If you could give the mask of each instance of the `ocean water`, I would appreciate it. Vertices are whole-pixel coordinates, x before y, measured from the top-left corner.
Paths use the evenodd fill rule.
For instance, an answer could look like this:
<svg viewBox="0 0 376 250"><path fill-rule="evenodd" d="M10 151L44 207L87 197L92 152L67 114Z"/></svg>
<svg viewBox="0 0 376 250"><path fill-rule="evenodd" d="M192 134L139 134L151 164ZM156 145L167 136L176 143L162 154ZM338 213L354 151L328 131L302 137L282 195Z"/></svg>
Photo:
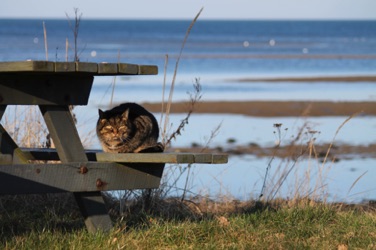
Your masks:
<svg viewBox="0 0 376 250"><path fill-rule="evenodd" d="M208 21L198 20L192 28L182 56L179 72L193 74L197 77L208 74L254 74L258 75L303 74L374 74L376 67L376 21ZM179 54L185 34L190 24L190 21L136 20L84 20L80 22L78 37L78 48L81 61L108 62L120 61L141 64L157 64L162 72L166 54L170 55L169 71L173 70L175 64L174 60ZM67 20L0 20L0 61L21 60L42 60L46 59L43 28L43 21L47 30L48 59L52 61L64 61L66 56L65 50L67 38L70 45L68 60L72 60L73 34L70 24Z"/></svg>
<svg viewBox="0 0 376 250"><path fill-rule="evenodd" d="M376 75L376 21L206 21L198 20L193 27L181 55L173 98L176 101L187 100L197 78L202 87L202 100L289 100L376 101L376 82L302 82L294 83L287 80L274 83L255 82L245 83L238 81L245 78L284 77L350 76ZM96 77L94 83L88 106L75 108L79 124L78 128L82 138L94 130L98 108L106 108L110 104L112 83L116 83L113 99L114 103L130 101L134 102L161 101L165 62L168 55L166 76L168 88L190 22L175 20L84 20L79 24L78 47L80 62L120 62L158 65L159 75L147 76ZM58 61L73 60L73 32L67 20L0 20L0 61L35 60L46 60L43 26L44 21L47 33L48 61ZM193 142L203 144L210 135L211 131L221 124L219 132L212 142L214 146L225 145L229 137L241 144L256 142L261 145L272 145L276 139L273 130L273 123L281 123L290 128L306 122L294 117L278 118L259 118L236 115L205 115L193 115L183 134L173 144L177 146L188 146ZM222 192L238 198L249 197L259 192L268 159L256 159L250 156L239 157L231 156L228 164L195 166L200 173L192 181L192 191L217 195ZM376 199L376 187L372 181L376 160L355 158L334 163L327 180L331 200L349 200ZM344 126L335 141L358 145L376 144L376 117L363 117L354 118ZM308 118L308 121L321 132L318 142L331 142L336 130L347 117ZM184 115L171 115L172 129L179 124ZM366 172L351 192L347 192L358 177ZM94 137L90 148L99 148L98 142ZM282 196L287 197L290 193L283 188ZM12 109L7 109L7 115L12 116ZM303 162L299 166L309 166L309 163ZM69 45L67 54L66 47L67 40Z"/></svg>

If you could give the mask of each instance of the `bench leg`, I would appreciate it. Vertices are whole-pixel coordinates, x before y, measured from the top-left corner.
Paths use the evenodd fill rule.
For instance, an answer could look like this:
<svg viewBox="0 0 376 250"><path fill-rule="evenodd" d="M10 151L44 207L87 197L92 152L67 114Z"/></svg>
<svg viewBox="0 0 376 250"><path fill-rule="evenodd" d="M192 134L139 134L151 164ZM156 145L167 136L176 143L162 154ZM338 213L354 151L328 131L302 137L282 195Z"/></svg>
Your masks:
<svg viewBox="0 0 376 250"><path fill-rule="evenodd" d="M2 125L1 123L0 126L0 156L3 155L3 156L7 155L11 157L11 162L7 162L9 163L18 164L16 163L23 164L28 163L29 160L34 160L33 156L29 153L25 153L21 151L21 150L8 133ZM7 106L5 105L0 105L0 121L5 111L5 110Z"/></svg>
<svg viewBox="0 0 376 250"><path fill-rule="evenodd" d="M2 118L2 117L5 112L5 110L7 106L8 105L0 105L0 122Z"/></svg>
<svg viewBox="0 0 376 250"><path fill-rule="evenodd" d="M88 160L81 142L68 106L55 106L41 105L39 106L44 118L52 139L56 147L60 159L63 163L74 162L87 162ZM112 223L107 211L103 198L99 192L93 192L89 193L75 193L74 195L81 212L85 219L86 226L89 232L95 232L98 230L102 230L106 231L112 228Z"/></svg>
<svg viewBox="0 0 376 250"><path fill-rule="evenodd" d="M106 208L104 202L103 198L100 192L88 192L84 193L74 193L74 196L80 209L85 221L85 224L89 232L104 231L104 232L108 231L112 228L112 224L109 220L109 216Z"/></svg>

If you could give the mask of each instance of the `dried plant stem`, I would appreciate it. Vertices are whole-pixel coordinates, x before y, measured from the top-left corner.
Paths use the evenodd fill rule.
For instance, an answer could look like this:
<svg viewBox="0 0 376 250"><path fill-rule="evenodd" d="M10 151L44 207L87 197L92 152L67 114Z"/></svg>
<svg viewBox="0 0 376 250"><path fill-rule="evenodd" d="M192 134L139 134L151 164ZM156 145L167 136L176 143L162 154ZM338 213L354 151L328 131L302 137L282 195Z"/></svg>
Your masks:
<svg viewBox="0 0 376 250"><path fill-rule="evenodd" d="M112 91L110 101L110 107L112 107L113 103L114 92L116 84L116 78L117 80L116 74L113 78L112 87ZM120 63L120 50L118 50L118 63Z"/></svg>
<svg viewBox="0 0 376 250"><path fill-rule="evenodd" d="M174 140L178 134L179 136L187 123L188 124L189 119L194 110L194 108L196 104L201 98L201 86L199 81L200 80L196 78L196 83L192 86L194 86L194 95L190 94L190 104L187 115L186 116L180 123L177 129L170 135L168 139L164 141L164 144L165 148L169 145L173 138Z"/></svg>
<svg viewBox="0 0 376 250"><path fill-rule="evenodd" d="M193 27L200 15L203 10L203 8L202 7L191 23L186 32L182 45L180 50L179 55L176 62L171 85L169 95L168 101L165 114L166 114L165 119L164 125L164 129L165 133L167 131L167 127L169 123L169 116L171 108L172 100L174 89L176 78L177 73L180 60L186 43L190 33ZM165 147L167 144L168 143L164 143Z"/></svg>
<svg viewBox="0 0 376 250"><path fill-rule="evenodd" d="M361 113L363 112L358 112L356 113L355 113L350 116L338 127L332 140L329 146L324 159L322 165L326 165L325 164L329 155L331 149L335 140L335 139L339 132L345 124L353 118L360 114Z"/></svg>
<svg viewBox="0 0 376 250"><path fill-rule="evenodd" d="M166 81L167 75L168 60L169 58L167 54L165 56L164 73L163 83L162 92L161 112L160 123L158 124L162 124L163 116L164 112L165 96ZM165 138L165 134L166 132L164 129L162 132L162 138Z"/></svg>
<svg viewBox="0 0 376 250"><path fill-rule="evenodd" d="M68 53L69 43L68 38L66 38L66 42L65 51L66 52L65 55L66 62L68 62Z"/></svg>
<svg viewBox="0 0 376 250"><path fill-rule="evenodd" d="M44 35L44 39L45 51L46 61L48 61L48 50L47 37L47 33L45 23L43 20L43 27Z"/></svg>
<svg viewBox="0 0 376 250"><path fill-rule="evenodd" d="M347 193L347 197L348 196L353 188L356 184L364 175L368 173L368 171L366 171L356 179L353 183L349 189Z"/></svg>
<svg viewBox="0 0 376 250"><path fill-rule="evenodd" d="M181 199L181 201L184 201L185 199L186 194L188 190L188 185L190 178L191 174L191 170L192 164L189 164L187 167L188 170L184 185L183 192ZM205 145L201 151L201 153L205 151L207 149L211 142L217 135L222 124L221 122L215 129L211 131L211 135L205 144Z"/></svg>
<svg viewBox="0 0 376 250"><path fill-rule="evenodd" d="M68 21L70 27L71 27L74 37L74 61L77 62L79 61L78 48L78 40L79 26L81 21L82 13L78 14L79 10L78 8L74 8L75 15L75 19L74 24L72 24L69 16L66 12L66 14Z"/></svg>

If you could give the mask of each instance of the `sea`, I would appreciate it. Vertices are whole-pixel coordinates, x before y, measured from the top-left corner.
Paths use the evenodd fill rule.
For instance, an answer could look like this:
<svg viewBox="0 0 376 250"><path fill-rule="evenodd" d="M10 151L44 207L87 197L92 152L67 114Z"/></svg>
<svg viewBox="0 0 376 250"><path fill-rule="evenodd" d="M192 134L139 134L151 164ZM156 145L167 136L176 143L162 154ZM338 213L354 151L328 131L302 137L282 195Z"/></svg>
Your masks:
<svg viewBox="0 0 376 250"><path fill-rule="evenodd" d="M376 102L376 83L371 81L348 82L344 81L297 82L288 80L295 77L304 78L325 77L376 76L376 21L335 21L199 20L194 23L188 20L89 20L82 18L79 23L77 38L77 54L81 62L118 62L158 66L160 74L151 76L103 76L95 78L88 106L75 108L80 136L93 135L99 107L103 109L120 102L158 102L169 96L169 89L174 81L173 101L187 101L194 90L193 84L200 83L202 100L231 101L261 100L300 101L367 101ZM283 159L260 158L250 155L230 155L228 164L218 165L168 166L165 172L167 185L176 185L176 195L180 195L187 178L174 179L174 175L179 176L189 174L189 190L192 195L200 194L216 197L222 196L244 199L259 197L266 177L269 196L285 198L315 194L318 200L358 202L376 199L376 158L353 155L344 159L323 163L315 159L306 159L296 162ZM319 132L314 139L317 143L343 143L355 145L376 144L376 120L374 116L362 115L346 121L347 117L340 116L307 118L291 117L275 117L267 118L228 114L193 114L181 135L173 142L173 146L186 146L209 143L214 147L229 147L229 141L242 145L254 143L263 146L274 145L282 140L287 145L304 125ZM73 60L75 47L74 20L4 19L0 19L0 61L46 60L60 62ZM185 114L172 114L168 126L171 132L185 118ZM284 129L282 135L276 136L275 123L282 123ZM93 136L89 148L100 148L97 139ZM267 83L262 80L269 78L282 80ZM12 116L12 109L7 109L7 115ZM278 188L271 188L280 185L282 179L284 183ZM161 114L155 114L158 121Z"/></svg>

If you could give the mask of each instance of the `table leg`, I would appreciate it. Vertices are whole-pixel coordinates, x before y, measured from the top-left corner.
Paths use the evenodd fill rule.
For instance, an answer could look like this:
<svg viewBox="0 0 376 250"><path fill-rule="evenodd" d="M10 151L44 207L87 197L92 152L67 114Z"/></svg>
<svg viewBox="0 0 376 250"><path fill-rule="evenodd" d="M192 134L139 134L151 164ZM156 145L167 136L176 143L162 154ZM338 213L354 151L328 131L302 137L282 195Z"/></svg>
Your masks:
<svg viewBox="0 0 376 250"><path fill-rule="evenodd" d="M81 142L68 106L59 106L39 105L40 109L42 113L51 137L56 147L60 159L63 163L72 162L87 162L88 160ZM75 193L74 195L79 206L82 214L84 217L86 226L90 232L95 232L99 230L107 231L112 228L112 223L105 206L103 198L100 192L90 192L86 193Z"/></svg>
<svg viewBox="0 0 376 250"><path fill-rule="evenodd" d="M34 160L34 157L29 153L22 152L21 150L8 133L2 125L1 123L0 126L0 155L3 160L0 160L0 162L8 163L12 164L18 163L23 164L28 163L29 160ZM0 105L0 121L5 111L7 105Z"/></svg>
<svg viewBox="0 0 376 250"><path fill-rule="evenodd" d="M1 120L4 113L5 113L5 108L6 110L7 105L0 105L0 120Z"/></svg>

